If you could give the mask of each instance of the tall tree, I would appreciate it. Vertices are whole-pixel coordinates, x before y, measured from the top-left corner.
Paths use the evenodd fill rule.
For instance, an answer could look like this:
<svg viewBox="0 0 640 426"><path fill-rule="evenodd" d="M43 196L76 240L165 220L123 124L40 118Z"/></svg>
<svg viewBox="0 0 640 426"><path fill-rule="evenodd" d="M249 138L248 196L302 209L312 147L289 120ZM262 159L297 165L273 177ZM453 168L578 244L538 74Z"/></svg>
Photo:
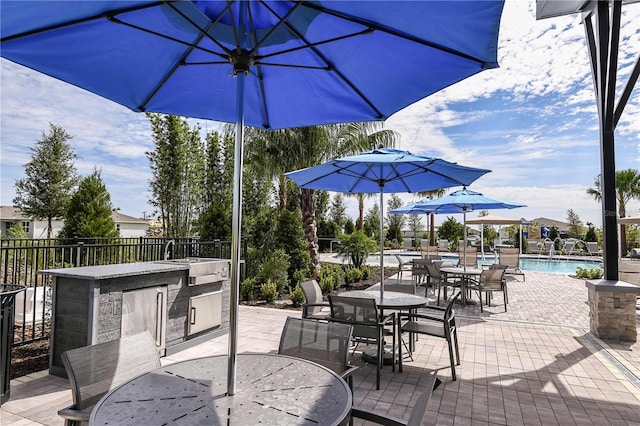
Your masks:
<svg viewBox="0 0 640 426"><path fill-rule="evenodd" d="M403 237L402 236L402 231L405 221L404 215L389 213L394 209L401 207L404 204L397 194L391 194L387 202L387 215L385 219L387 230L386 239L395 242L399 245L402 244Z"/></svg>
<svg viewBox="0 0 640 426"><path fill-rule="evenodd" d="M273 177L280 181L280 174L298 169L315 166L332 159L372 149L381 144L393 147L398 136L395 132L383 129L380 122L363 122L309 127L272 131L252 129L245 133L247 144L247 158L257 156L262 158L262 163L267 163L272 167ZM316 230L316 190L302 188L300 192L300 201L304 228L311 260L310 271L314 274L319 266L319 257ZM280 205L287 205L280 199Z"/></svg>
<svg viewBox="0 0 640 426"><path fill-rule="evenodd" d="M30 216L38 220L47 220L47 238L51 238L53 219L63 217L67 209L73 191L78 181L78 177L73 161L77 158L68 141L73 137L60 126L49 122L50 129L48 135L42 130L42 137L31 150L32 158L25 166L25 178L15 182L16 196L13 201L14 205L20 208L25 215Z"/></svg>
<svg viewBox="0 0 640 426"><path fill-rule="evenodd" d="M154 114L147 114L152 126L155 150L147 153L152 173L150 184L153 197L149 203L159 210L160 216L166 236L188 236L192 235L194 223L201 211L204 192L204 167L205 150L199 135L199 125L191 129L185 118L168 115Z"/></svg>
<svg viewBox="0 0 640 426"><path fill-rule="evenodd" d="M619 217L626 217L626 204L632 199L640 199L640 173L635 168L616 171L615 175L616 197ZM587 193L595 198L599 203L602 199L601 188L601 176L599 173L594 180L594 188L587 188ZM626 232L626 226L621 224L620 227L620 252L623 257L627 254Z"/></svg>
<svg viewBox="0 0 640 426"><path fill-rule="evenodd" d="M347 219L346 210L346 206L344 202L344 196L340 193L336 193L333 198L330 210L330 216L331 220L339 225L342 231Z"/></svg>
<svg viewBox="0 0 640 426"><path fill-rule="evenodd" d="M100 170L94 168L92 174L81 179L79 186L71 198L65 218L65 222L60 234L61 238L115 238L120 236L112 216L113 208L110 195L102 179Z"/></svg>
<svg viewBox="0 0 640 426"><path fill-rule="evenodd" d="M365 223L363 231L366 235L373 238L374 240L379 241L380 235L380 211L379 207L376 202L368 211L365 217Z"/></svg>
<svg viewBox="0 0 640 426"><path fill-rule="evenodd" d="M567 232L568 236L572 238L581 239L583 238L585 232L585 228L581 220L576 212L572 209L568 209L566 219L569 226Z"/></svg>
<svg viewBox="0 0 640 426"><path fill-rule="evenodd" d="M406 219L408 229L412 232L412 237L414 241L419 232L421 232L424 228L422 221L422 215L418 214L410 214Z"/></svg>

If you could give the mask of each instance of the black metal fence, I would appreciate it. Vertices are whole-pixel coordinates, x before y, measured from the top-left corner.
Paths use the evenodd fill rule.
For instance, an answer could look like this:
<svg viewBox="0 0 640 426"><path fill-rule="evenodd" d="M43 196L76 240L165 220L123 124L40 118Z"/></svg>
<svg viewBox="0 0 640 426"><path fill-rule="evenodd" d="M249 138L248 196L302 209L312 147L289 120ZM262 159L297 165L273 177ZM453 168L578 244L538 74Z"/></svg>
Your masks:
<svg viewBox="0 0 640 426"><path fill-rule="evenodd" d="M127 263L194 257L231 258L231 242L218 240L208 241L201 241L197 238L107 238L62 240L58 239L28 239L2 240L0 246L0 284L19 284L28 288L16 297L16 313L14 345L21 345L48 337L48 327L51 310L50 302L52 277L39 275L38 270L49 269ZM241 243L241 258L246 258L246 240Z"/></svg>

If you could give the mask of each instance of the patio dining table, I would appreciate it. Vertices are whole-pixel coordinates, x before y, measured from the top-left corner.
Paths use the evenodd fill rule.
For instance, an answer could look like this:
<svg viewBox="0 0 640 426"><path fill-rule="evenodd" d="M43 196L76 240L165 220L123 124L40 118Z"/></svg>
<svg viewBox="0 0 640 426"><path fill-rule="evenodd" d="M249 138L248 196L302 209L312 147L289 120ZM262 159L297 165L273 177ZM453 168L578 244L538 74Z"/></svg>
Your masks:
<svg viewBox="0 0 640 426"><path fill-rule="evenodd" d="M343 425L348 423L352 404L352 395L347 383L336 373L320 365L303 359L273 354L239 354L237 361L237 381L236 394L232 396L227 395L227 356L205 357L171 364L140 376L111 391L97 403L90 417L90 425L153 425L176 424L239 425L261 424L268 425Z"/></svg>

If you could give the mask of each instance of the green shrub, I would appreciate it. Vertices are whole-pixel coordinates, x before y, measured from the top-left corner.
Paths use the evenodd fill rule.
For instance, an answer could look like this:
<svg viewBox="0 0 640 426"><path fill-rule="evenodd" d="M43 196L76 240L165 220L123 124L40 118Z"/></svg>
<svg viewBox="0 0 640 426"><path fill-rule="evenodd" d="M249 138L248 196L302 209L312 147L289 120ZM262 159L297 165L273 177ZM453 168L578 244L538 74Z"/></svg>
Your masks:
<svg viewBox="0 0 640 426"><path fill-rule="evenodd" d="M240 290L241 296L243 300L248 301L252 300L257 282L256 278L248 278L243 281L240 286Z"/></svg>
<svg viewBox="0 0 640 426"><path fill-rule="evenodd" d="M362 280L367 280L370 278L371 274L371 268L367 265L362 265L360 268L360 269L362 273Z"/></svg>
<svg viewBox="0 0 640 426"><path fill-rule="evenodd" d="M597 279L602 278L603 274L603 269L599 268L584 268L578 267L577 270L576 274L578 278L589 279Z"/></svg>
<svg viewBox="0 0 640 426"><path fill-rule="evenodd" d="M342 276L342 266L335 264L323 264L319 272L318 283L324 295L328 295L334 290L339 289Z"/></svg>
<svg viewBox="0 0 640 426"><path fill-rule="evenodd" d="M269 280L261 285L261 292L267 303L271 303L277 298L278 294L278 287L276 283L270 280Z"/></svg>
<svg viewBox="0 0 640 426"><path fill-rule="evenodd" d="M289 267L289 261L290 257L281 248L273 251L267 260L260 265L260 274L261 280L264 284L269 280L276 284L278 292L282 292L288 285L289 280L287 270Z"/></svg>
<svg viewBox="0 0 640 426"><path fill-rule="evenodd" d="M340 254L349 256L351 262L356 268L360 268L370 253L376 250L377 245L375 241L367 236L361 231L356 231L351 234L341 234L338 238L340 243L338 249Z"/></svg>
<svg viewBox="0 0 640 426"><path fill-rule="evenodd" d="M296 288L289 287L289 293L290 299L294 307L299 307L304 301L304 294L299 284L298 284L294 287Z"/></svg>
<svg viewBox="0 0 640 426"><path fill-rule="evenodd" d="M299 284L301 282L305 281L310 275L310 273L308 269L302 269L300 270L296 270L293 275L294 281L295 284Z"/></svg>
<svg viewBox="0 0 640 426"><path fill-rule="evenodd" d="M345 285L348 287L352 284L361 280L363 275L361 269L359 268L351 267L347 267L344 271L344 277Z"/></svg>

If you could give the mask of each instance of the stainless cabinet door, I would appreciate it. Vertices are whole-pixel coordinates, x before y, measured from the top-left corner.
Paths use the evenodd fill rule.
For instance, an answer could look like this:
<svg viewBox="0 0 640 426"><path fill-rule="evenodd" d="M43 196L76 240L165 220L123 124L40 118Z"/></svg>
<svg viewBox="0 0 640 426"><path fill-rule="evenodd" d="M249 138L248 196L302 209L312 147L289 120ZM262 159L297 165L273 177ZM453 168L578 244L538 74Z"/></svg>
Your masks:
<svg viewBox="0 0 640 426"><path fill-rule="evenodd" d="M159 349L165 349L165 342L167 311L167 286L161 286L123 292L122 306L121 337L136 334L146 330L150 331Z"/></svg>
<svg viewBox="0 0 640 426"><path fill-rule="evenodd" d="M188 333L189 335L219 326L222 318L222 292L218 291L197 296L191 297L189 303L188 326Z"/></svg>

